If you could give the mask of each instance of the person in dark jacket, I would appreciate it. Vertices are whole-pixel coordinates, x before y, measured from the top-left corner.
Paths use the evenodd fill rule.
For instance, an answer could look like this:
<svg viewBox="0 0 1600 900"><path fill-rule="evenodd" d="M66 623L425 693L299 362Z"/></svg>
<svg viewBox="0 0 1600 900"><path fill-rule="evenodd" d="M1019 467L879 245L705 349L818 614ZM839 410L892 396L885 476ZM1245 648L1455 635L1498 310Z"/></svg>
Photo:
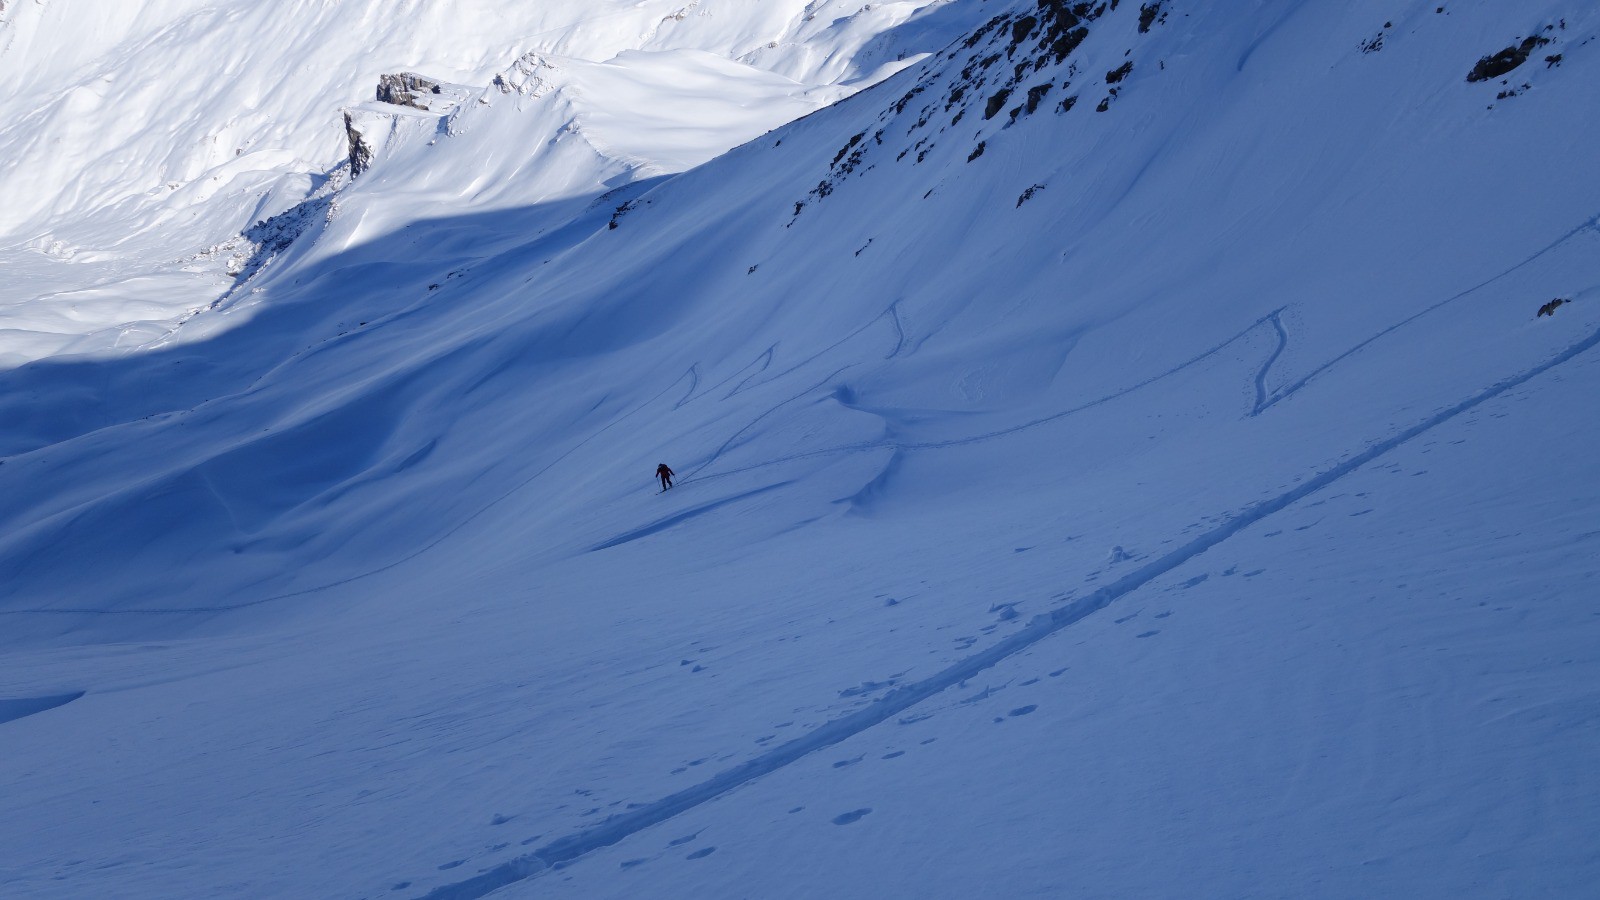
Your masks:
<svg viewBox="0 0 1600 900"><path fill-rule="evenodd" d="M663 491L672 487L673 485L672 479L675 473L663 462L657 466L656 474L661 483Z"/></svg>

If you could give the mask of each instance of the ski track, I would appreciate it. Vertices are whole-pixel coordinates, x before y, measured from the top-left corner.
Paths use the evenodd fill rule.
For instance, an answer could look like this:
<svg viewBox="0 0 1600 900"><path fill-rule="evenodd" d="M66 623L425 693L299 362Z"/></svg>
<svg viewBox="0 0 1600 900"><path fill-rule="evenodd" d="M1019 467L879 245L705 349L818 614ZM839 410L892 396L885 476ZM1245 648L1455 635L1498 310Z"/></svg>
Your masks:
<svg viewBox="0 0 1600 900"><path fill-rule="evenodd" d="M1541 364L1499 382L1387 438L1368 444L1364 449L1281 494L1246 507L1191 541L1091 594L1034 617L1016 633L920 681L898 687L859 710L838 717L793 740L724 771L707 780L610 819L597 826L568 835L465 880L436 887L421 900L474 900L505 886L540 875L609 846L787 766L816 751L843 742L992 667L1077 622L1263 520L1320 491L1418 437L1599 345L1600 329Z"/></svg>
<svg viewBox="0 0 1600 900"><path fill-rule="evenodd" d="M653 406L684 379L682 375L672 385L594 433L437 537L412 553L377 568L321 585L235 604L176 608L109 609L83 607L67 607L0 610L0 616L39 615L188 615L227 612L309 595L339 587L383 573L427 553L470 523L509 498L596 438L638 413ZM846 366L832 373L820 383L766 411L737 432L703 463L683 476L686 481L721 456L742 435L771 413L823 386L852 366ZM889 316L898 331L900 319L892 305L888 310L832 345L769 380L774 380L797 370L863 333L884 316ZM697 396L694 392L701 382L699 367L695 363L685 375L691 379L690 391L673 405L673 410L715 391L740 376L750 365ZM253 393L267 376L263 374L237 395L241 397ZM771 363L772 347L758 360L764 369ZM297 352L291 359L322 349L322 343ZM898 353L905 336L902 331L894 353ZM624 541L615 541L591 549L602 549ZM407 314L409 309L392 314L388 319ZM746 377L745 381L760 374L760 370ZM733 394L743 388L742 382Z"/></svg>
<svg viewBox="0 0 1600 900"><path fill-rule="evenodd" d="M1277 326L1282 343L1256 376L1259 384L1263 384L1269 367L1281 352L1287 337L1278 319L1287 307L1280 307L1255 321L1234 335L1176 366L1122 389L1059 412L1002 429L969 436L938 441L902 442L887 440L869 441L797 453L709 475L701 476L700 480L719 478L793 461L829 455L887 449L896 451L938 449L977 443L1000 438L1056 421L1121 398L1179 373L1221 352L1263 325L1271 323ZM801 393L786 400L754 419L720 447L691 474L697 474L714 463L733 446L736 439L778 408L804 398L812 392L827 385L837 376L853 366L845 366Z"/></svg>
<svg viewBox="0 0 1600 900"><path fill-rule="evenodd" d="M700 380L698 363L692 364L684 376L680 376L680 381L686 377L690 380L690 384L684 396L674 404L673 409L677 410L694 398L699 385Z"/></svg>
<svg viewBox="0 0 1600 900"><path fill-rule="evenodd" d="M737 444L740 438L765 419L790 404L806 398L818 390L828 385L839 375L853 367L851 364L835 370L816 383L809 386L800 392L776 404L757 416L724 441L705 461L688 472L685 478L697 477L702 470L713 464ZM722 477L736 472L775 464L824 452L840 452L838 451L817 451L810 454L803 454L774 460L744 469L721 473L709 477ZM841 449L862 449L856 446Z"/></svg>
<svg viewBox="0 0 1600 900"><path fill-rule="evenodd" d="M1356 344L1305 375L1258 405L1251 415L1257 415L1296 393L1320 375L1378 340L1423 317L1472 294L1500 280L1539 259L1574 238L1586 232L1600 232L1600 214L1597 214L1536 252L1499 273L1452 296L1431 305Z"/></svg>
<svg viewBox="0 0 1600 900"><path fill-rule="evenodd" d="M1373 343L1427 315L1468 296L1516 272L1586 232L1600 233L1600 214L1596 214L1527 257L1479 283L1434 304L1366 338L1275 393L1269 393L1266 386L1268 375L1287 347L1288 336L1281 317L1288 307L1279 307L1227 339L1188 360L1136 384L1072 408L1011 427L962 438L920 442L869 441L803 452L704 476L700 480L723 477L808 458L881 449L906 450L930 450L970 444L1000 438L1070 416L1127 395L1176 374L1214 356L1263 325L1271 324L1279 342L1254 377L1255 399L1248 416L1254 418L1307 386L1310 382ZM906 340L895 304L886 311L899 333L899 342L887 358L895 358ZM697 475L716 461L735 444L732 438L693 471ZM741 429L736 438L771 413L771 409ZM774 381L805 365L804 361L769 380ZM782 402L779 407L802 398L803 394ZM846 370L840 368L830 379ZM827 385L825 381L809 390Z"/></svg>
<svg viewBox="0 0 1600 900"><path fill-rule="evenodd" d="M896 334L896 343L890 352L885 356L885 360L893 359L901 355L907 340L905 327L900 315L898 307L900 301L896 301L886 310L886 314L890 319Z"/></svg>
<svg viewBox="0 0 1600 900"><path fill-rule="evenodd" d="M1007 428L961 438L919 442L872 441L807 451L704 476L702 480L722 477L807 458L880 449L907 450L931 450L977 443L1006 436L1064 418L1119 398L1176 374L1217 354L1263 325L1270 324L1277 333L1278 344L1254 376L1255 401L1247 417L1256 417L1304 388L1312 381L1370 345L1427 315L1477 292L1527 266L1571 240L1587 232L1600 233L1600 214L1596 214L1527 257L1479 283L1427 307L1364 339L1275 393L1269 393L1266 384L1269 373L1287 347L1288 336L1281 317L1288 307L1279 307L1224 341L1173 368L1128 387L1072 408ZM715 462L733 444L731 439L694 471L698 473ZM766 416L762 415L741 430L740 435ZM899 326L898 312L892 306L889 311ZM889 358L898 354L899 346Z"/></svg>
<svg viewBox="0 0 1600 900"><path fill-rule="evenodd" d="M756 369L747 376L739 381L722 399L729 399L748 388L752 381L764 373L770 367L778 345L775 343L767 348L758 359Z"/></svg>
<svg viewBox="0 0 1600 900"><path fill-rule="evenodd" d="M1278 343L1255 375L1255 403L1249 415L1254 418L1265 409L1268 396L1266 385L1266 379L1270 370L1287 346L1288 336L1281 320L1282 307L1272 313L1269 319L1276 332Z"/></svg>
<svg viewBox="0 0 1600 900"><path fill-rule="evenodd" d="M1172 368L1136 384L1059 413L997 431L945 441L906 443L874 441L798 453L710 475L700 474L736 445L739 438L771 414L825 386L856 364L845 365L799 393L773 406L742 427L699 465L688 471L682 478L705 481L808 458L881 449L905 450L938 449L1005 437L1107 403L1169 377L1215 355L1269 321L1275 321L1284 310L1282 306L1217 345ZM191 615L227 612L318 593L378 575L421 556L516 493L595 438L658 401L683 380L683 375L664 391L599 430L417 550L383 566L324 584L235 604L171 608L109 609L86 607L65 607L0 610L0 616L39 615ZM816 360L869 329L877 320L888 316L897 333L897 343L886 359L900 355L905 337L896 304L839 341L761 384L772 383ZM697 363L685 374L692 379L689 393L675 403L674 410L720 388L739 376L748 366L697 396L693 394L701 380ZM237 396L254 393L264 374ZM296 353L297 357L323 348L319 344ZM771 350L758 361L770 364ZM1600 219L1599 215L1583 227L1593 227ZM1264 366L1257 379L1265 379L1266 370ZM616 544L603 544L591 549L602 549Z"/></svg>

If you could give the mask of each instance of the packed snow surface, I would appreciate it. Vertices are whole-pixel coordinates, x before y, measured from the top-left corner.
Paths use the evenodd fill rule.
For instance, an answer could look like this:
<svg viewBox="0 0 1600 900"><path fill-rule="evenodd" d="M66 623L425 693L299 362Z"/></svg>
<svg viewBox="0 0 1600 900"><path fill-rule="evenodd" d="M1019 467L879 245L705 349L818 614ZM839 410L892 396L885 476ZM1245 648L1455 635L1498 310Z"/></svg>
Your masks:
<svg viewBox="0 0 1600 900"><path fill-rule="evenodd" d="M1592 177L1600 10L1576 0L1517 3L982 3L204 4L115 4L74 32L67 4L5 4L0 16L0 69L24 89L6 100L3 268L10 368L0 373L0 797L0 892L9 897L1582 897L1600 882L1600 778L1592 763L1600 727L1600 484L1591 450L1600 439L1600 184ZM403 71L440 83L417 107L374 100L377 77ZM357 174L344 159L355 137L372 153ZM661 492L650 474L663 461L680 477Z"/></svg>

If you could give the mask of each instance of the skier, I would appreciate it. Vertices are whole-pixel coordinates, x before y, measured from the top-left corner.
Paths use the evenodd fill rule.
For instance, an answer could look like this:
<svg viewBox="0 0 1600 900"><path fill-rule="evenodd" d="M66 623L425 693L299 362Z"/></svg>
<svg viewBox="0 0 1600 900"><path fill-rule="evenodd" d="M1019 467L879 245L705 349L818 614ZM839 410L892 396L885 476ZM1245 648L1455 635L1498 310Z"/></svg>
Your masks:
<svg viewBox="0 0 1600 900"><path fill-rule="evenodd" d="M657 466L656 474L661 483L663 492L673 486L672 479L675 473L663 462Z"/></svg>

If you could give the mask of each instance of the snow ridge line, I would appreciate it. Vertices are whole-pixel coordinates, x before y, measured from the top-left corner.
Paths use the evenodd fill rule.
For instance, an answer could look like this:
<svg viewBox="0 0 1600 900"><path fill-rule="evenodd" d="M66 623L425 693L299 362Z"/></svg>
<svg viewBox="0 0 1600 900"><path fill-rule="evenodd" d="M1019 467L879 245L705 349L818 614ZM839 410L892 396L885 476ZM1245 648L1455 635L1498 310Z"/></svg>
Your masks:
<svg viewBox="0 0 1600 900"><path fill-rule="evenodd" d="M1022 629L985 650L965 658L920 681L894 689L863 708L825 723L808 733L720 773L699 784L674 793L631 812L613 816L597 826L562 837L468 879L432 889L421 900L474 900L510 884L537 876L616 843L780 769L816 751L830 747L883 722L1005 660L1077 622L1272 515L1324 489L1406 443L1599 345L1600 329L1543 363L1499 382L1387 438L1368 444L1364 449L1289 490L1246 507L1207 532L1095 592L1033 617Z"/></svg>

